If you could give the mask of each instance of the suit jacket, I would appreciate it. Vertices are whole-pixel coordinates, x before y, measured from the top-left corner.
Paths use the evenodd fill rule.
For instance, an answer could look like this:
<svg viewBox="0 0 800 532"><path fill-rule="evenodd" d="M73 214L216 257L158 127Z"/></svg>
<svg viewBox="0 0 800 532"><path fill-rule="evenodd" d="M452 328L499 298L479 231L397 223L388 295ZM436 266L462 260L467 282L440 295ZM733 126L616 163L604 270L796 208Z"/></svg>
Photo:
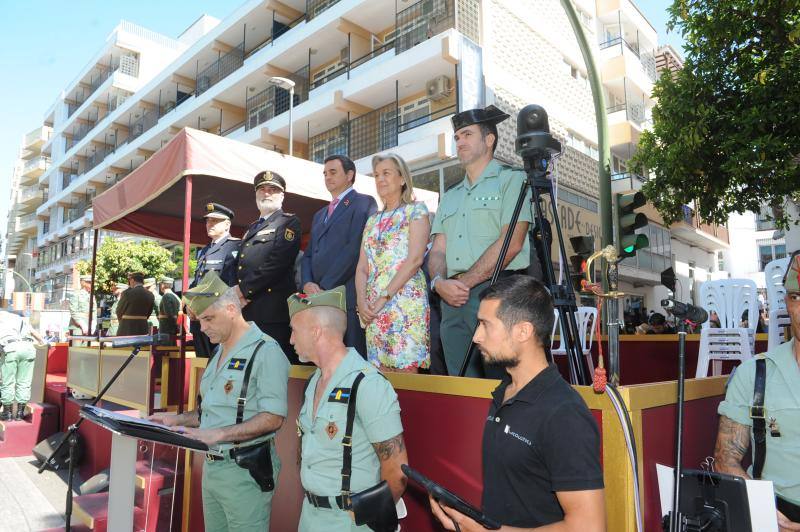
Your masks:
<svg viewBox="0 0 800 532"><path fill-rule="evenodd" d="M253 320L258 324L289 322L287 298L295 292L294 269L295 260L300 248L301 230L300 220L297 216L277 210L265 220L253 222L241 240L235 265L236 281L244 297L251 301L243 309L244 319Z"/></svg>
<svg viewBox="0 0 800 532"><path fill-rule="evenodd" d="M124 291L121 295L116 310L116 314L119 321L119 326L116 334L120 336L135 335L144 335L150 333L150 327L148 319L153 311L154 299L154 295L140 284ZM130 316L134 318L127 319L123 316Z"/></svg>
<svg viewBox="0 0 800 532"><path fill-rule="evenodd" d="M216 244L210 243L198 251L196 256L197 264L195 271L195 275L190 287L195 287L205 274L209 271L215 271L226 284L233 286L236 282L236 275L235 268L236 258L241 240L233 237L229 234L218 242Z"/></svg>
<svg viewBox="0 0 800 532"><path fill-rule="evenodd" d="M364 227L369 216L376 212L377 204L373 197L351 190L340 202L326 223L327 206L314 214L310 239L301 262L302 280L301 287L308 282L315 282L325 291L344 284L346 288L347 307L353 310L356 306L355 273L359 258Z"/></svg>

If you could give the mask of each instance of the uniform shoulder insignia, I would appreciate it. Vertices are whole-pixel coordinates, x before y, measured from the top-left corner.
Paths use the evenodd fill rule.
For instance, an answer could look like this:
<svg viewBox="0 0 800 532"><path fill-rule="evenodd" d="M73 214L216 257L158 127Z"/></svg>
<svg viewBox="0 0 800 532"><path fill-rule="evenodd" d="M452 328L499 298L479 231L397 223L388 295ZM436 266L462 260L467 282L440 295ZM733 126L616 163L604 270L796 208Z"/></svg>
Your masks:
<svg viewBox="0 0 800 532"><path fill-rule="evenodd" d="M339 388L337 387L332 390L329 395L328 402L344 403L348 403L350 396L351 388Z"/></svg>
<svg viewBox="0 0 800 532"><path fill-rule="evenodd" d="M228 238L228 240L235 241L241 241L241 238L233 237L232 236Z"/></svg>
<svg viewBox="0 0 800 532"><path fill-rule="evenodd" d="M283 216L288 217L295 217L296 215L294 213L282 212Z"/></svg>
<svg viewBox="0 0 800 532"><path fill-rule="evenodd" d="M284 237L286 241L293 241L295 237L295 232L291 229L286 227Z"/></svg>

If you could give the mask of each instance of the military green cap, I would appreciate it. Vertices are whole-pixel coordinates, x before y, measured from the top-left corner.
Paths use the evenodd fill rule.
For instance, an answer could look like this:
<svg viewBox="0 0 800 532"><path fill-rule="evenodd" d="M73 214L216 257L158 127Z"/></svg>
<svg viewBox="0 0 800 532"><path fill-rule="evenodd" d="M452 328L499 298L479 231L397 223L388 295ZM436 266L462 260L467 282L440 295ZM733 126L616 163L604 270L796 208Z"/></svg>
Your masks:
<svg viewBox="0 0 800 532"><path fill-rule="evenodd" d="M149 278L145 278L143 281L144 286L151 286L155 284L155 278L151 277L147 277Z"/></svg>
<svg viewBox="0 0 800 532"><path fill-rule="evenodd" d="M800 292L800 251L796 251L792 254L784 279L784 287L787 293L794 292Z"/></svg>
<svg viewBox="0 0 800 532"><path fill-rule="evenodd" d="M90 275L81 275L79 278L80 281L92 282L92 276Z"/></svg>
<svg viewBox="0 0 800 532"><path fill-rule="evenodd" d="M116 285L115 285L117 289L124 290L130 287L129 286L127 283L116 283Z"/></svg>
<svg viewBox="0 0 800 532"><path fill-rule="evenodd" d="M219 278L218 274L214 271L208 271L196 286L186 291L183 295L182 299L184 303L193 314L198 316L204 312L220 298L229 288L227 284Z"/></svg>
<svg viewBox="0 0 800 532"><path fill-rule="evenodd" d="M159 283L165 283L172 284L174 283L174 279L170 277L166 276L162 276L159 281Z"/></svg>
<svg viewBox="0 0 800 532"><path fill-rule="evenodd" d="M346 294L344 285L336 288L311 295L300 293L295 293L287 299L290 318L300 311L305 310L309 308L326 306L336 308L345 312L347 311L346 302Z"/></svg>

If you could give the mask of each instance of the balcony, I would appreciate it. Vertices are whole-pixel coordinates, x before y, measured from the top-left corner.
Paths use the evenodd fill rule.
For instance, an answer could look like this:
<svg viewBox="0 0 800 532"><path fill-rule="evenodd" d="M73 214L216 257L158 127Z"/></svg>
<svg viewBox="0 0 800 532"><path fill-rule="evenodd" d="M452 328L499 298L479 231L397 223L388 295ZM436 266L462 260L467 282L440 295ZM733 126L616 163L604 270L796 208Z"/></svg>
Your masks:
<svg viewBox="0 0 800 532"><path fill-rule="evenodd" d="M678 238L707 251L711 252L728 248L730 244L728 231L726 227L715 224L708 224L702 221L695 211L695 210L688 206L683 206L683 219L671 225L670 229L673 235Z"/></svg>
<svg viewBox="0 0 800 532"><path fill-rule="evenodd" d="M25 162L20 177L20 184L30 184L38 181L38 178L46 172L50 165L51 159L45 156L38 156Z"/></svg>
<svg viewBox="0 0 800 532"><path fill-rule="evenodd" d="M28 214L23 216L18 217L17 224L17 231L31 235L35 235L37 230L37 219L35 214Z"/></svg>
<svg viewBox="0 0 800 532"><path fill-rule="evenodd" d="M109 65L98 64L95 69L91 72L88 79L82 82L80 94L76 94L74 99L66 101L67 105L67 116L70 117L111 77L117 72L132 77L138 77L139 63L137 56L128 55L124 55Z"/></svg>
<svg viewBox="0 0 800 532"><path fill-rule="evenodd" d="M243 64L245 58L244 51L244 43L241 43L217 59L196 76L196 96L200 95L215 85L230 74L240 68Z"/></svg>
<svg viewBox="0 0 800 532"><path fill-rule="evenodd" d="M267 121L289 109L289 91L275 86L270 86L253 96L246 98L246 118L245 129L249 130ZM294 107L308 100L308 67L303 67L288 78L295 82L294 97Z"/></svg>
<svg viewBox="0 0 800 532"><path fill-rule="evenodd" d="M40 189L38 185L33 185L20 188L17 199L18 202L27 206L37 206L47 200L47 192Z"/></svg>
<svg viewBox="0 0 800 532"><path fill-rule="evenodd" d="M84 216L89 215L92 208L92 204L91 200L84 199L75 204L74 204L67 209L67 221L71 223L83 218Z"/></svg>
<svg viewBox="0 0 800 532"><path fill-rule="evenodd" d="M318 16L326 10L339 2L341 0L306 0L305 19L310 20Z"/></svg>
<svg viewBox="0 0 800 532"><path fill-rule="evenodd" d="M132 142L137 138L157 124L159 119L158 112L151 110L145 110L137 120L130 124L128 138L121 144L126 144Z"/></svg>
<svg viewBox="0 0 800 532"><path fill-rule="evenodd" d="M52 134L52 128L48 126L42 126L26 134L24 138L23 148L26 150L36 150L41 148L50 138Z"/></svg>
<svg viewBox="0 0 800 532"><path fill-rule="evenodd" d="M65 190L73 183L79 179L79 175L76 169L75 171L68 173L62 173L61 190Z"/></svg>

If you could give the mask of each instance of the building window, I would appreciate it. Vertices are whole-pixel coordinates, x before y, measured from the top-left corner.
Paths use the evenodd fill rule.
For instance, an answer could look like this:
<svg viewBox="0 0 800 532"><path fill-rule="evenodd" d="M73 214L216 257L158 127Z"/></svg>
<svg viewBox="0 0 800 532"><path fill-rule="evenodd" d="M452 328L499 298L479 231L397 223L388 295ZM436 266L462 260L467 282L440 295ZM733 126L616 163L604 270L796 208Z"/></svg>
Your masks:
<svg viewBox="0 0 800 532"><path fill-rule="evenodd" d="M725 270L724 263L723 252L718 250L717 255L717 271L723 271Z"/></svg>
<svg viewBox="0 0 800 532"><path fill-rule="evenodd" d="M760 271L763 271L768 263L774 260L785 258L787 256L785 243L763 243L759 245Z"/></svg>
<svg viewBox="0 0 800 532"><path fill-rule="evenodd" d="M568 131L566 139L566 144L584 154L589 156L595 160L599 160L599 155L597 147L578 135Z"/></svg>
<svg viewBox="0 0 800 532"><path fill-rule="evenodd" d="M775 230L776 228L774 220L772 218L772 209L767 206L762 207L757 216L756 225L756 230L759 231Z"/></svg>

